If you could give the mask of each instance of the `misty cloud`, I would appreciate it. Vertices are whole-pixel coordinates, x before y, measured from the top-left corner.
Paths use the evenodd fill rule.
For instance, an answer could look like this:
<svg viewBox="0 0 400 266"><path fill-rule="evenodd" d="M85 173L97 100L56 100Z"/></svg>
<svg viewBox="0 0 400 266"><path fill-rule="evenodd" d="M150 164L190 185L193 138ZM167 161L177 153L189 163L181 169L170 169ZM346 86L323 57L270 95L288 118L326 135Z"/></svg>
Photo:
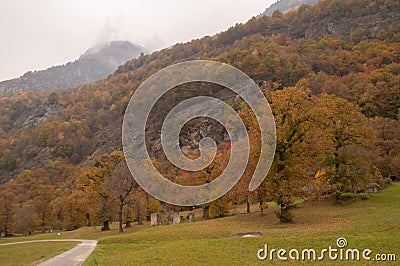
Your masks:
<svg viewBox="0 0 400 266"><path fill-rule="evenodd" d="M224 30L238 22L243 22L260 13L275 0L209 0L199 1L171 0L167 1L159 0L97 0L80 1L76 0L40 0L36 1L24 0L19 1L9 0L1 0L0 5L0 36L2 36L0 44L0 81L20 76L29 70L37 70L64 63L76 59L87 49L99 43L114 40L127 40L143 46L150 51L167 47L178 42L184 42L207 35L211 35Z"/></svg>

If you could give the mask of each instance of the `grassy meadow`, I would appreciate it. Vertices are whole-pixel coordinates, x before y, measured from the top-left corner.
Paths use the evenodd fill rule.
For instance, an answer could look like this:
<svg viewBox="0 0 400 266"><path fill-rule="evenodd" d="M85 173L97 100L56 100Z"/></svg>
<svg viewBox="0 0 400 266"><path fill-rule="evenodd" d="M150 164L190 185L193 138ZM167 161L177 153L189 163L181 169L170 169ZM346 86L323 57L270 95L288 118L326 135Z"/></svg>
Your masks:
<svg viewBox="0 0 400 266"><path fill-rule="evenodd" d="M41 243L26 243L14 245L4 246L0 246L0 265L4 266L35 265L48 259L64 252L76 246L80 242L45 242Z"/></svg>
<svg viewBox="0 0 400 266"><path fill-rule="evenodd" d="M101 232L99 227L82 228L74 231L62 232L60 238L56 233L35 235L30 237L19 237L0 239L0 243L41 239L53 239L57 238L66 239L75 238L100 240L96 248L84 265L256 265L295 264L344 265L396 265L400 259L400 183L394 183L378 193L374 194L367 200L355 200L342 205L333 205L331 199L319 202L306 202L299 204L299 208L294 210L295 222L291 224L279 224L275 216L276 207L272 203L263 216L258 212L240 214L242 206L232 211L237 214L227 217L218 219L153 227L147 224L140 226L136 225L119 235L116 222L112 226L112 230L105 232ZM331 246L336 249L336 240L340 237L346 238L348 243L347 248L362 250L368 248L372 250L371 259L376 253L396 254L397 262L358 261L360 262L331 261L326 256L325 260L316 262L298 261L279 261L276 256L273 261L267 260L262 261L257 258L257 251L266 244L271 248L279 249L283 248L288 251L293 248L300 250L313 247L318 252L322 249ZM8 265L24 265L31 264L41 259L36 257L27 262L19 264L13 264L17 259L30 256L24 255L27 249L21 249L17 246L10 247L0 247L1 261L12 261ZM31 245L46 251L64 247L68 243L59 243L56 248L55 243L39 243ZM264 236L252 238L231 238L232 235L246 232L262 232Z"/></svg>
<svg viewBox="0 0 400 266"><path fill-rule="evenodd" d="M374 253L392 253L397 255L397 264L400 258L400 183L395 183L384 190L371 196L369 200L361 200L340 206L335 206L329 201L314 203L307 202L299 205L295 212L295 224L279 224L274 214L275 208L269 208L264 216L256 212L248 214L240 214L224 218L197 222L155 227L143 226L135 232L127 234L101 237L98 246L84 265L245 265L282 264L276 259L272 261L259 261L256 252L266 244L273 248L297 249L312 248L319 250L331 246L336 248L336 240L340 237L345 237L348 242L347 248L371 249ZM240 232L262 232L264 236L256 238L234 238L228 237ZM318 263L322 265L343 265L344 261L331 261L326 259ZM362 261L352 264L365 265L375 265L376 261ZM382 262L378 265L395 265L396 262ZM294 264L290 260L287 264Z"/></svg>

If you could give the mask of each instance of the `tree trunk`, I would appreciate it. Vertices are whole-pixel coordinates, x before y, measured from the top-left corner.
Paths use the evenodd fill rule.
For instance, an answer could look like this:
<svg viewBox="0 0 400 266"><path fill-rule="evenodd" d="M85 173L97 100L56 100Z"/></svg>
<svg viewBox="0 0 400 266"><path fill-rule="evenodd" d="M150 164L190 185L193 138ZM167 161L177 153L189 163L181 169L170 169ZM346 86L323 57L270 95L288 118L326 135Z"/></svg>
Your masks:
<svg viewBox="0 0 400 266"><path fill-rule="evenodd" d="M204 205L203 208L203 217L204 219L208 219L209 217L209 205Z"/></svg>
<svg viewBox="0 0 400 266"><path fill-rule="evenodd" d="M125 228L131 228L132 227L131 220L127 218L127 220L125 224Z"/></svg>
<svg viewBox="0 0 400 266"><path fill-rule="evenodd" d="M342 200L340 199L342 199L341 194L343 194L339 191L336 191L334 194L334 202L335 200L334 204L338 205L342 204Z"/></svg>
<svg viewBox="0 0 400 266"><path fill-rule="evenodd" d="M130 211L130 209L127 214L125 226L125 228L129 228L133 226L131 224L132 220L132 217Z"/></svg>
<svg viewBox="0 0 400 266"><path fill-rule="evenodd" d="M132 216L131 207L132 207L130 202L128 202L127 205L127 210L128 208L126 216L125 228L131 228L132 226Z"/></svg>
<svg viewBox="0 0 400 266"><path fill-rule="evenodd" d="M42 233L46 232L45 231L45 211L44 213L43 211L41 219L42 217L41 221L42 219Z"/></svg>
<svg viewBox="0 0 400 266"><path fill-rule="evenodd" d="M138 225L142 225L143 223L140 213L140 203L138 200L136 204L137 217L137 221Z"/></svg>
<svg viewBox="0 0 400 266"><path fill-rule="evenodd" d="M259 205L260 213L263 214L264 214L264 211L263 200L260 200Z"/></svg>
<svg viewBox="0 0 400 266"><path fill-rule="evenodd" d="M119 215L119 233L123 233L123 203L120 203L119 208L118 217Z"/></svg>
<svg viewBox="0 0 400 266"><path fill-rule="evenodd" d="M358 193L357 192L357 187L355 183L356 182L351 182L353 191L354 194Z"/></svg>
<svg viewBox="0 0 400 266"><path fill-rule="evenodd" d="M6 237L9 235L8 229L9 219L10 214L9 216L9 212L7 212L6 215L6 219L4 227L5 238Z"/></svg>
<svg viewBox="0 0 400 266"><path fill-rule="evenodd" d="M109 225L109 221L107 220L108 221L103 221L103 224L102 231L106 231L110 230Z"/></svg>
<svg viewBox="0 0 400 266"><path fill-rule="evenodd" d="M290 204L286 203L282 203L280 206L280 212L279 219L281 223L288 223L292 222L292 219L290 211Z"/></svg>
<svg viewBox="0 0 400 266"><path fill-rule="evenodd" d="M250 201L249 196L246 196L246 212L249 213L251 212L250 205Z"/></svg>
<svg viewBox="0 0 400 266"><path fill-rule="evenodd" d="M85 215L87 220L87 226L90 227L91 227L91 223L90 214L89 213L85 213L87 214Z"/></svg>

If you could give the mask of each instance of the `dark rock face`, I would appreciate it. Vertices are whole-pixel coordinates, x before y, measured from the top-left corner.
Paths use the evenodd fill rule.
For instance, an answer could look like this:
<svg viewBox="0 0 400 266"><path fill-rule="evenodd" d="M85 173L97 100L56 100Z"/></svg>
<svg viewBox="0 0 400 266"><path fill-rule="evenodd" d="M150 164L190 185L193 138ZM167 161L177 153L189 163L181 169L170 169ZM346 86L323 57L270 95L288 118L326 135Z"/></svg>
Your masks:
<svg viewBox="0 0 400 266"><path fill-rule="evenodd" d="M164 154L161 139L161 129L166 115L179 103L192 97L201 96L211 96L219 99L234 107L242 102L242 99L237 97L231 90L219 85L215 84L199 82L194 82L181 85L164 94L154 106L147 121L146 134L146 146L151 156L158 159L163 158ZM218 147L224 147L227 142L231 142L229 136L224 126L214 119L203 117L199 117L191 120L184 125L179 135L179 144L182 150L185 155L199 155L199 143L204 137L209 137L214 140Z"/></svg>
<svg viewBox="0 0 400 266"><path fill-rule="evenodd" d="M22 129L32 130L45 121L49 120L55 116L65 108L58 104L50 104L46 103L33 108L28 110L22 114L15 120L11 129L9 133L11 134L16 131Z"/></svg>
<svg viewBox="0 0 400 266"><path fill-rule="evenodd" d="M53 104L52 105L48 104L41 106L34 110L32 114L22 123L22 127L26 129L31 130L35 128L40 124L52 117L56 115L59 112L64 109L62 106Z"/></svg>
<svg viewBox="0 0 400 266"><path fill-rule="evenodd" d="M280 34L286 36L296 39L317 39L325 36L338 37L348 36L350 33L358 32L362 35L375 34L381 31L385 31L392 25L396 25L400 19L400 14L397 9L383 12L378 12L370 14L364 14L355 10L350 10L343 14L342 10L334 16L326 17L322 16L317 19L310 18L308 12L311 7L305 6L301 6L298 11L290 15L289 20L283 21L283 18L275 17L267 21L261 33L265 36L275 36Z"/></svg>
<svg viewBox="0 0 400 266"><path fill-rule="evenodd" d="M353 19L346 18L342 19L328 19L321 21L318 25L317 23L312 27L308 27L304 32L304 37L307 39L315 39L322 36L329 35L333 37L336 37L348 35L353 32L359 32L365 34L372 33L376 33L382 30L388 29L392 25L393 25L400 20L400 14L396 13L390 13L386 16L376 15L370 15Z"/></svg>

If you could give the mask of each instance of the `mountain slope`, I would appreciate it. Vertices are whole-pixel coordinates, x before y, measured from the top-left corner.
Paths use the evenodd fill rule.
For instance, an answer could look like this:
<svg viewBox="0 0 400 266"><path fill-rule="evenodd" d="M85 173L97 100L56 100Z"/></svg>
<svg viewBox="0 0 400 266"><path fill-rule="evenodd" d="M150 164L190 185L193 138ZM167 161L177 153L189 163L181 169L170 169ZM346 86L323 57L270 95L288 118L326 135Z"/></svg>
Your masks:
<svg viewBox="0 0 400 266"><path fill-rule="evenodd" d="M126 41L114 41L109 43L101 44L89 49L77 60L63 65L51 67L45 70L40 71L28 72L19 78L6 81L0 82L0 97L23 91L53 91L58 89L71 87L77 85L88 83L105 78L114 72L117 67L127 61L140 55L140 53L144 52L144 48L130 43Z"/></svg>
<svg viewBox="0 0 400 266"><path fill-rule="evenodd" d="M17 217L40 218L43 227L74 229L88 224L107 223L121 217L119 210L140 216L135 206L118 207L121 198L114 193L102 194L117 184L107 182L130 176L113 167L122 159L121 128L124 112L132 94L144 80L157 71L172 64L193 59L209 59L229 64L243 71L256 81L270 103L276 119L278 146L272 172L256 193L247 194L248 181L258 160L257 149L259 142L251 141L249 163L241 182L223 198L209 205L210 218L218 216L234 201L241 202L248 198L265 202L294 198L293 190L304 191L308 196L314 185L303 185L303 177L318 186L345 186L342 192L366 191L373 181L375 189L382 188L389 179L400 179L400 6L399 0L330 0L299 8L284 14L278 13L271 17L263 16L238 25L212 37L206 37L147 55L143 55L120 66L116 72L103 80L53 92L22 92L0 99L0 204L15 212L16 218L5 208L0 208L0 230L26 221ZM238 111L252 139L259 134L257 121L251 117L251 110L218 87L189 83L175 88L160 99L152 110L146 125L146 146L158 169L165 170L166 178L178 184L200 185L213 180L224 170L229 157L230 140L225 138L225 131L218 123L202 118L191 121L183 127L179 136L182 152L190 157L199 155L198 144L200 139L206 136L216 141L217 151L214 162L201 171L194 173L174 168L163 156L159 130L168 112L176 103L196 95L214 96L224 101ZM135 190L134 198L138 197L143 216L169 207ZM319 174L327 168L340 170L332 182ZM287 175L276 172L279 167L289 172L290 185L285 185ZM298 176L293 180L292 173ZM133 220L127 215L127 221Z"/></svg>
<svg viewBox="0 0 400 266"><path fill-rule="evenodd" d="M319 1L317 0L279 0L264 11L261 15L272 16L274 12L278 10L283 13L284 13L302 5L312 5Z"/></svg>
<svg viewBox="0 0 400 266"><path fill-rule="evenodd" d="M86 162L87 156L121 150L121 128L123 113L132 92L139 86L142 81L161 68L181 61L197 59L211 59L228 63L239 68L268 89L279 89L295 85L308 87L315 93L323 92L336 94L360 105L364 114L370 117L380 116L395 119L399 112L399 57L400 29L397 25L400 20L400 6L398 0L354 0L350 1L332 0L290 12L279 17L265 17L255 18L244 24L239 24L222 33L183 44L134 59L119 67L115 74L104 80L63 90L57 91L58 98L43 92L17 94L0 100L0 181L4 182L19 175L26 169L33 169L46 172L47 167L56 163L65 167L76 167ZM158 113L163 114L163 108Z"/></svg>
<svg viewBox="0 0 400 266"><path fill-rule="evenodd" d="M376 38L378 34L386 31L392 27L399 25L400 17L399 7L400 3L395 0L390 0L386 1L382 0L375 1L369 0L352 0L348 1L338 0L321 0L313 6L302 6L301 8L277 17L262 16L257 18L255 17L244 24L238 24L231 28L212 37L205 37L199 40L194 40L189 43L183 44L178 44L169 49L152 53L152 54L130 61L119 67L116 73L123 73L142 68L148 64L156 61L160 69L168 65L168 63L205 57L211 58L220 54L232 48L235 42L242 39L256 34L267 37L277 36L280 35L294 40L305 39L318 39L326 36L337 37L341 37L347 39L360 37L359 40L363 38L370 39ZM159 60L163 55L167 55L168 60Z"/></svg>

